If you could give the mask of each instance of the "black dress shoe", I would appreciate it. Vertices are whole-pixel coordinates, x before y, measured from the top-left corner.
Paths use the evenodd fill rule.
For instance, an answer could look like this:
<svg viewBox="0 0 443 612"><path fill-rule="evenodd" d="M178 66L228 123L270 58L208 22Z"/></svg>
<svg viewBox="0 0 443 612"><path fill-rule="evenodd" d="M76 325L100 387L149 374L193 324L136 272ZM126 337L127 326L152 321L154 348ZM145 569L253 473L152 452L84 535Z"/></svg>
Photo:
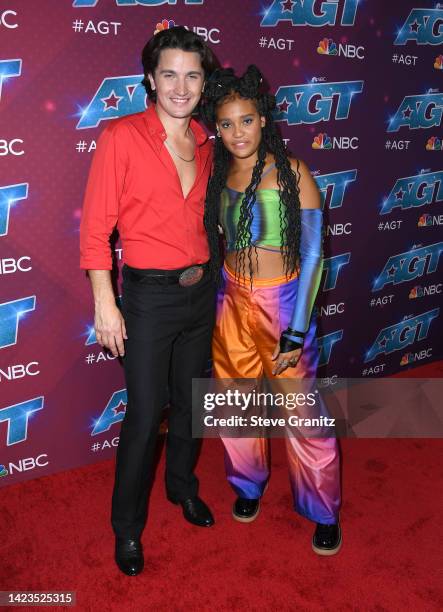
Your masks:
<svg viewBox="0 0 443 612"><path fill-rule="evenodd" d="M238 497L233 506L232 512L234 519L240 522L252 522L258 516L260 508L260 498L256 499L249 499Z"/></svg>
<svg viewBox="0 0 443 612"><path fill-rule="evenodd" d="M181 501L169 500L173 503L182 505L183 514L184 518L193 525L205 527L209 527L213 525L215 521L209 508L198 496Z"/></svg>
<svg viewBox="0 0 443 612"><path fill-rule="evenodd" d="M115 554L115 560L120 570L125 574L130 576L134 576L138 574L143 570L144 564L144 560L142 546L139 539L130 539L120 538L116 537Z"/></svg>
<svg viewBox="0 0 443 612"><path fill-rule="evenodd" d="M316 529L312 541L312 547L315 552L320 555L328 556L336 554L339 550L342 542L340 524L325 524L317 523Z"/></svg>

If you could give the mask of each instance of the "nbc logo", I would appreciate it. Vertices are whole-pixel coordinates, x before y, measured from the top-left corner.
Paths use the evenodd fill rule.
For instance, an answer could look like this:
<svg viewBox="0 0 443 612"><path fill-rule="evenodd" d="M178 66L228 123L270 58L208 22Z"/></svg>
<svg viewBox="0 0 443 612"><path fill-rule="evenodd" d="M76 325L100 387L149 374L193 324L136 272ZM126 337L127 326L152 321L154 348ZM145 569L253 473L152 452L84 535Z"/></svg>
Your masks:
<svg viewBox="0 0 443 612"><path fill-rule="evenodd" d="M335 43L332 39L324 38L319 43L317 48L317 52L318 54L327 55L336 55L338 54L337 47Z"/></svg>
<svg viewBox="0 0 443 612"><path fill-rule="evenodd" d="M156 24L156 28L154 32L154 35L162 31L176 26L178 24L175 24L174 20L163 19L162 21Z"/></svg>
<svg viewBox="0 0 443 612"><path fill-rule="evenodd" d="M441 140L437 137L433 136L428 139L426 146L426 150L431 151L441 151L442 149L442 145Z"/></svg>
<svg viewBox="0 0 443 612"><path fill-rule="evenodd" d="M409 293L409 299L414 299L443 293L443 283L437 283L439 284L434 284L423 287L419 285L412 288Z"/></svg>
<svg viewBox="0 0 443 612"><path fill-rule="evenodd" d="M429 214L424 214L422 215L421 215L418 221L418 227L424 227L428 225L432 225L432 216Z"/></svg>
<svg viewBox="0 0 443 612"><path fill-rule="evenodd" d="M434 64L434 68L438 70L443 70L443 55L438 55L435 59Z"/></svg>
<svg viewBox="0 0 443 612"><path fill-rule="evenodd" d="M438 215L434 215L428 214L425 213L419 217L418 223L418 227L428 227L438 225L438 226L443 225L443 214Z"/></svg>
<svg viewBox="0 0 443 612"><path fill-rule="evenodd" d="M9 473L5 466L1 464L0 465L0 477L4 477L8 475Z"/></svg>
<svg viewBox="0 0 443 612"><path fill-rule="evenodd" d="M413 361L413 354L411 353L407 353L402 356L400 363L401 366L407 365L409 363Z"/></svg>
<svg viewBox="0 0 443 612"><path fill-rule="evenodd" d="M312 148L315 149L332 149L332 142L330 138L327 134L328 133L320 133L316 136L315 136L312 144Z"/></svg>
<svg viewBox="0 0 443 612"><path fill-rule="evenodd" d="M403 355L400 362L400 366L404 366L424 359L432 357L432 347L430 347L417 352L410 352Z"/></svg>

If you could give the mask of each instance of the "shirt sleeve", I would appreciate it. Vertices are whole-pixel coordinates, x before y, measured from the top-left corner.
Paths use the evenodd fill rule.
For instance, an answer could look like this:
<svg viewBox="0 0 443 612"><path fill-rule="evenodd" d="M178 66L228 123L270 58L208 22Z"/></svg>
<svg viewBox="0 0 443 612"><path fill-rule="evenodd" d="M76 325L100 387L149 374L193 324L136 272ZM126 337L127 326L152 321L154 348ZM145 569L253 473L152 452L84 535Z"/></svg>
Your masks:
<svg viewBox="0 0 443 612"><path fill-rule="evenodd" d="M120 199L122 195L127 168L127 148L124 134L118 124L109 124L99 137L91 166L84 199L80 227L80 268L87 270L112 270L112 254L109 239L117 223Z"/></svg>

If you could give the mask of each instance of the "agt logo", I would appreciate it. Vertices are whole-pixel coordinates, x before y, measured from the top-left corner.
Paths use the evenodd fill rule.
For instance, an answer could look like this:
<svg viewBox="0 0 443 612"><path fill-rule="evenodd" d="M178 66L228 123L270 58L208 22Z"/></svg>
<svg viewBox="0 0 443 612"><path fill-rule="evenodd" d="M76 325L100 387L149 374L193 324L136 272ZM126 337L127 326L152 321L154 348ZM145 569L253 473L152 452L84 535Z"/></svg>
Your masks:
<svg viewBox="0 0 443 612"><path fill-rule="evenodd" d="M323 366L329 363L334 345L339 341L342 340L343 334L343 329L340 329L333 332L322 337L318 337L319 355L319 360L318 367Z"/></svg>
<svg viewBox="0 0 443 612"><path fill-rule="evenodd" d="M90 346L97 343L96 334L96 332L94 326L90 326L88 329L87 333L87 337L85 342L85 346Z"/></svg>
<svg viewBox="0 0 443 612"><path fill-rule="evenodd" d="M443 171L436 171L438 172L423 173L413 176L397 179L395 184L388 197L383 201L380 214L386 214L397 208L404 210L419 207L436 202L443 201Z"/></svg>
<svg viewBox="0 0 443 612"><path fill-rule="evenodd" d="M438 55L440 56L437 56L434 62L434 68L438 70L443 70L443 55Z"/></svg>
<svg viewBox="0 0 443 612"><path fill-rule="evenodd" d="M330 150L335 149L344 150L348 150L350 149L355 150L359 148L359 139L356 137L334 137L330 138L326 132L320 133L314 137L312 144L312 148L318 150Z"/></svg>
<svg viewBox="0 0 443 612"><path fill-rule="evenodd" d="M22 183L0 187L0 237L8 234L10 211L17 201L25 199L28 197L28 191L29 183Z"/></svg>
<svg viewBox="0 0 443 612"><path fill-rule="evenodd" d="M274 116L276 121L285 121L288 125L311 124L330 120L334 98L337 102L337 108L332 119L341 120L348 119L351 103L354 95L363 92L364 81L345 81L341 82L324 83L312 82L308 84L281 86L276 93L277 107Z"/></svg>
<svg viewBox="0 0 443 612"><path fill-rule="evenodd" d="M420 8L414 8L411 11L404 24L400 29L394 42L394 45L404 45L409 41L414 41L419 45L438 45L443 43L443 9L439 8L434 9Z"/></svg>
<svg viewBox="0 0 443 612"><path fill-rule="evenodd" d="M26 441L28 436L28 424L30 417L38 411L42 410L44 406L44 397L38 397L27 401L13 405L0 409L0 422L7 422L7 446L9 446Z"/></svg>
<svg viewBox="0 0 443 612"><path fill-rule="evenodd" d="M435 92L431 92L420 95L411 95L404 98L395 114L389 121L387 132L396 132L402 127L408 127L408 129L428 129L436 126L440 126L442 120L443 106L443 93Z"/></svg>
<svg viewBox="0 0 443 612"><path fill-rule="evenodd" d="M115 0L118 7L119 6L134 6L138 5L147 6L160 6L166 4L173 5L177 5L177 0ZM73 0L72 6L76 8L87 7L94 7L98 5L99 0ZM203 5L205 0L184 0L184 3L188 5Z"/></svg>
<svg viewBox="0 0 443 612"><path fill-rule="evenodd" d="M327 291L335 289L337 282L339 274L343 266L347 265L349 262L351 257L351 253L349 252L327 258L324 259L323 269L325 272L325 276L323 288L323 291Z"/></svg>
<svg viewBox="0 0 443 612"><path fill-rule="evenodd" d="M429 138L426 144L426 150L431 151L441 151L442 149L442 141L438 137L432 136L433 137Z"/></svg>
<svg viewBox="0 0 443 612"><path fill-rule="evenodd" d="M441 294L443 285L442 283L437 283L439 284L434 284L423 287L419 285L413 287L409 293L409 299L415 299L438 294Z"/></svg>
<svg viewBox="0 0 443 612"><path fill-rule="evenodd" d="M17 77L21 76L22 63L22 59L12 59L8 60L0 60L0 101L1 99L3 82L10 78Z"/></svg>
<svg viewBox="0 0 443 612"><path fill-rule="evenodd" d="M108 403L100 416L95 423L91 435L96 435L104 432L110 429L111 426L122 421L126 412L127 398L127 393L126 388L113 393Z"/></svg>
<svg viewBox="0 0 443 612"><path fill-rule="evenodd" d="M365 357L365 363L371 361L381 354L389 354L396 351L404 349L416 341L420 341L427 338L431 322L439 315L440 307L418 315L409 317L395 324L382 329L371 347Z"/></svg>
<svg viewBox="0 0 443 612"><path fill-rule="evenodd" d="M317 53L321 55L338 56L342 56L348 58L356 58L360 60L365 59L364 53L365 49L363 46L357 46L349 44L343 44L339 43L338 47L332 38L323 38L318 44L317 49Z"/></svg>
<svg viewBox="0 0 443 612"><path fill-rule="evenodd" d="M305 0L301 2L298 0L273 0L272 4L265 10L261 23L261 27L273 27L277 25L281 22L289 21L294 26L310 26L315 27L340 25L345 26L353 26L355 21L359 0L343 0L343 2L338 2L338 0L324 0L320 2L316 0ZM343 5L341 19L337 25L339 4ZM314 4L318 4L317 11L314 10Z"/></svg>
<svg viewBox="0 0 443 612"><path fill-rule="evenodd" d="M379 291L389 284L396 285L413 280L419 277L433 273L437 270L440 255L443 250L443 241L419 248L413 248L406 252L393 255L389 257L381 273L374 282L372 292Z"/></svg>
<svg viewBox="0 0 443 612"><path fill-rule="evenodd" d="M36 297L35 295L0 304L0 349L15 345L17 343L18 327L19 321L23 319L26 313L34 311L36 303Z"/></svg>
<svg viewBox="0 0 443 612"><path fill-rule="evenodd" d="M146 106L146 90L141 84L144 75L135 75L133 76L122 76L106 78L101 83L92 100L86 108L80 111L80 119L75 129L85 129L97 127L101 121L112 119L145 110Z"/></svg>
<svg viewBox="0 0 443 612"><path fill-rule="evenodd" d="M340 208L343 204L344 198L348 185L356 180L357 174L357 169L352 169L329 174L319 175L314 177L320 192L322 201L322 208L327 207L330 209Z"/></svg>
<svg viewBox="0 0 443 612"><path fill-rule="evenodd" d="M423 214L419 218L417 226L420 227L427 227L438 226L443 225L443 215L438 215Z"/></svg>
<svg viewBox="0 0 443 612"><path fill-rule="evenodd" d="M414 353L410 352L403 355L401 359L400 364L402 366L408 365L417 361L428 358L432 357L432 348L430 348Z"/></svg>

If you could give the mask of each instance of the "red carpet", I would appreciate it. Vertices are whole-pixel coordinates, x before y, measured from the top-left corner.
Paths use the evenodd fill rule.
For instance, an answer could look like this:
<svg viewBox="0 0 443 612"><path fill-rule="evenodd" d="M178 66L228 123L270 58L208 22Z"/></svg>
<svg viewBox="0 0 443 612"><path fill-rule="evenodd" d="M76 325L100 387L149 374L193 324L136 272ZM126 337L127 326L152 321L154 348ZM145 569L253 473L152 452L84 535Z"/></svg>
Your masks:
<svg viewBox="0 0 443 612"><path fill-rule="evenodd" d="M202 529L186 524L178 508L164 500L161 462L152 496L150 517L143 538L146 560L145 572L137 577L125 577L113 564L113 537L109 522L109 508L113 477L113 462L109 461L8 487L3 492L0 590L76 590L77 609L84 610L316 610L443 610L443 596L437 577L441 562L441 500L436 486L441 485L442 442L435 440L343 440L343 546L338 556L320 559L310 549L312 525L291 511L284 448L280 440L273 441L273 474L258 520L248 525L233 521L229 512L234 497L224 479L221 443L217 440L206 440L199 465L202 495L213 508L217 523L212 529Z"/></svg>
<svg viewBox="0 0 443 612"><path fill-rule="evenodd" d="M230 512L234 496L224 478L222 447L218 440L205 440L198 468L202 495L215 512L216 525L209 529L194 528L183 520L179 509L165 500L162 475L164 463L162 458L152 496L150 516L143 537L146 561L145 570L139 577L124 577L113 562L113 536L109 521L114 462L109 461L7 487L2 490L2 522L0 590L72 590L77 592L77 609L105 611L184 610L328 610L421 611L442 610L441 567L441 504L442 440L342 440L343 458L343 547L336 557L320 558L311 551L312 524L292 511L284 448L281 440L273 440L272 480L263 500L261 514L253 524L241 524L232 520Z"/></svg>

